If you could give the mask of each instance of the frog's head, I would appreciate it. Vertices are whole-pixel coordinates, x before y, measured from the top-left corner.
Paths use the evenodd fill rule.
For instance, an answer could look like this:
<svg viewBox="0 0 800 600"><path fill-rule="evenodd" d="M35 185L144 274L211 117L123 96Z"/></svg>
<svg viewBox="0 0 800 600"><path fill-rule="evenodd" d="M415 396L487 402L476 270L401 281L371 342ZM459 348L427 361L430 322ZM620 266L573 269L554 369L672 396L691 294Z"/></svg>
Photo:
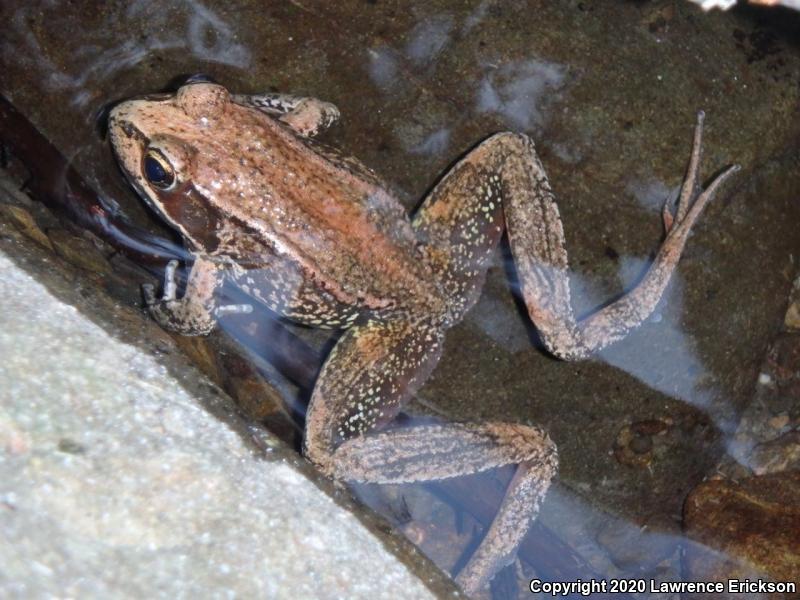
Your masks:
<svg viewBox="0 0 800 600"><path fill-rule="evenodd" d="M230 95L223 86L204 82L185 85L174 94L159 94L140 97L118 104L110 113L108 124L109 135L114 152L123 172L148 205L170 224L181 232L188 243L208 249L214 244L210 237L218 224L213 209L196 179L204 177L198 171L198 154L230 106Z"/></svg>

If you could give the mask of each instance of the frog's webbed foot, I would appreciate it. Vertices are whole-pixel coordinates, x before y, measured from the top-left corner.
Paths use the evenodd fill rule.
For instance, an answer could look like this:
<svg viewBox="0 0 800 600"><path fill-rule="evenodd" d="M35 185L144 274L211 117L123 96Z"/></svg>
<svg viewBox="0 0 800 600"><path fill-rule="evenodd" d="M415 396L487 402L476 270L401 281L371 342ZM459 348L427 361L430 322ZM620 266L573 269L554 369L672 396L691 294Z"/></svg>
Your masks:
<svg viewBox="0 0 800 600"><path fill-rule="evenodd" d="M154 287L150 284L142 284L142 290L145 303L152 317L165 329L184 335L206 335L212 331L219 317L225 314L251 312L253 307L249 305L236 305L216 306L214 293L222 280L221 267L215 263L198 257L190 271L184 295L181 299L176 298L177 289L176 274L178 261L170 260L165 269L162 298L156 298Z"/></svg>
<svg viewBox="0 0 800 600"><path fill-rule="evenodd" d="M332 126L340 118L340 113L337 107L330 103L315 98L273 93L256 95L232 95L232 101L243 106L255 108L278 119L286 124L299 134L306 137L314 137Z"/></svg>
<svg viewBox="0 0 800 600"><path fill-rule="evenodd" d="M395 319L390 321L372 321L349 329L334 347L323 368L313 392L307 418L304 454L325 473L342 480L382 483L430 481L476 473L500 466L514 464L519 466L497 515L475 553L455 579L467 592L473 593L485 586L498 570L512 559L533 518L556 470L557 458L555 447L545 433L537 428L507 423L469 424L456 423L416 426L384 431L374 431L395 416L403 402L425 381L438 360L443 336L442 329L430 324Z"/></svg>

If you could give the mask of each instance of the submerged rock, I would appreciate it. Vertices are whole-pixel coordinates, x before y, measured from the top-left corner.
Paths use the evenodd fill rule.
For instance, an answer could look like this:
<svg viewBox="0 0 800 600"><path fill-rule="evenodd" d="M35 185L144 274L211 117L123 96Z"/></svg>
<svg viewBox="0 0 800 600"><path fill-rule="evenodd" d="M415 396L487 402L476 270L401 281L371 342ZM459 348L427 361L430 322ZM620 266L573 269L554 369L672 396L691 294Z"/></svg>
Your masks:
<svg viewBox="0 0 800 600"><path fill-rule="evenodd" d="M702 580L725 581L731 578L756 578L765 576L775 581L800 581L800 471L791 471L777 474L751 477L738 482L727 480L715 480L702 483L691 492L684 507L684 529L694 543L689 544L684 559L686 580ZM783 595L772 595L777 598Z"/></svg>

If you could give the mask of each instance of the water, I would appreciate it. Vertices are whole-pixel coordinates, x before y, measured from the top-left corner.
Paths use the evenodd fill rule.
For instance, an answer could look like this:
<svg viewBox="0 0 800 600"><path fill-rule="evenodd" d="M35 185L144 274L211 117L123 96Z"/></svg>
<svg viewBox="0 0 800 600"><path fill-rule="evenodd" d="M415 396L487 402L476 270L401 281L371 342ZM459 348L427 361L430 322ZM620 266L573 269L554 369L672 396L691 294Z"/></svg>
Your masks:
<svg viewBox="0 0 800 600"><path fill-rule="evenodd" d="M790 168L799 87L800 53L785 32L752 13L704 15L689 5L554 3L435 3L341 2L334 6L307 0L279 3L149 2L99 4L91 10L48 2L3 4L0 89L65 153L84 177L136 223L153 225L154 218L124 184L95 123L108 103L171 86L182 76L202 71L237 93L273 90L318 96L340 106L343 121L324 140L358 157L389 181L409 210L458 156L491 133L509 128L533 136L560 203L570 256L573 300L578 314L587 314L640 279L661 239L660 204L680 183L688 158L695 110L703 107L708 117L703 177L735 161L745 170L700 219L668 291L652 316L625 340L587 362L561 363L543 353L534 330L513 297L513 270L499 251L480 301L464 322L448 333L443 360L407 411L414 418L509 421L545 427L559 447L560 471L531 537L549 541L522 555L522 570L504 574L494 594L510 596L514 579L575 577L541 561L542 553L581 558L584 570L605 577L646 577L671 581L696 575L681 574L682 510L687 493L717 468L753 395L764 350L781 319L800 243L796 230L798 207L790 194L797 173ZM446 487L369 486L357 490L447 570L462 564L480 530L472 502L460 507ZM464 484L478 496L499 499L508 474L480 476ZM294 328L312 356L331 347L326 335ZM302 394L287 384L283 388L296 413L302 412Z"/></svg>

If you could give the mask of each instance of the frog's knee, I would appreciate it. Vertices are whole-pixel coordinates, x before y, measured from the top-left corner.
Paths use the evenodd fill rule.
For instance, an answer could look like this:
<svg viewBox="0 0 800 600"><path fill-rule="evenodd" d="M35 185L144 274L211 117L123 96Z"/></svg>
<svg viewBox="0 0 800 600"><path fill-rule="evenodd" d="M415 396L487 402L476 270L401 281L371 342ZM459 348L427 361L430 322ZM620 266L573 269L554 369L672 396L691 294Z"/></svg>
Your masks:
<svg viewBox="0 0 800 600"><path fill-rule="evenodd" d="M546 475L548 479L556 474L558 466L558 455L557 448L555 444L544 429L534 426L520 425L516 425L515 428L518 432L519 438L518 444L523 451L526 457L526 462L532 462L537 464L542 472Z"/></svg>

